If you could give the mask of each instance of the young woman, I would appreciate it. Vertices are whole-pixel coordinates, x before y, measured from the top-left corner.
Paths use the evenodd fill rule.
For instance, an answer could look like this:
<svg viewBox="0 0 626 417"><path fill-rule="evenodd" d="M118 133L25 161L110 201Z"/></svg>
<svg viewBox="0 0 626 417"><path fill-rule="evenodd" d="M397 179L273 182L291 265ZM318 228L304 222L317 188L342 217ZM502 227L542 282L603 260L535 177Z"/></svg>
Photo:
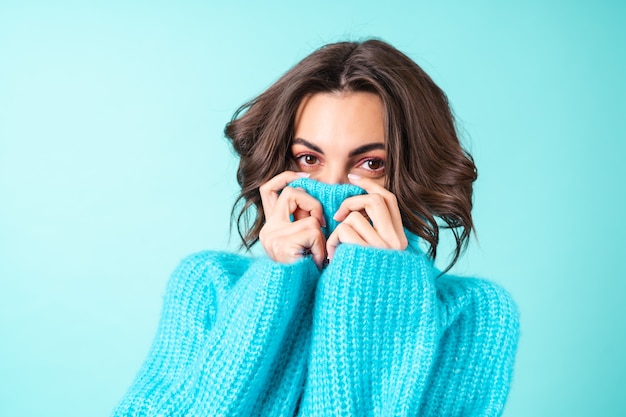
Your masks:
<svg viewBox="0 0 626 417"><path fill-rule="evenodd" d="M360 43L346 42L327 45L305 58L260 96L241 107L225 130L241 160L237 174L241 189L239 213L234 213L244 245L249 248L259 240L267 255L256 259L231 253L201 252L185 259L171 277L167 290L162 318L154 345L136 380L115 411L115 416L336 416L498 416L502 412L510 384L518 336L518 317L514 303L505 291L488 281L443 274L433 266L439 240L440 220L457 238L453 263L460 257L472 231L472 184L477 175L472 158L460 145L446 96L413 60L383 41L371 40Z"/></svg>

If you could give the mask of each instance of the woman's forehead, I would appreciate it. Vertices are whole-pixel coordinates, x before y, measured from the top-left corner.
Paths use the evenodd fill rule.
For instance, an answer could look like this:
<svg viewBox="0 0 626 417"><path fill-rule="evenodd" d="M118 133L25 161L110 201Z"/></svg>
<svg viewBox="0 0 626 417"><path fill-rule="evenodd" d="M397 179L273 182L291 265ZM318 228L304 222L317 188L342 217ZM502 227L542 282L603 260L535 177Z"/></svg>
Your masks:
<svg viewBox="0 0 626 417"><path fill-rule="evenodd" d="M385 141L385 132L382 101L376 94L365 92L353 92L349 93L319 93L305 97L300 104L295 121L295 138L300 138L318 145L335 146L342 144L354 147Z"/></svg>

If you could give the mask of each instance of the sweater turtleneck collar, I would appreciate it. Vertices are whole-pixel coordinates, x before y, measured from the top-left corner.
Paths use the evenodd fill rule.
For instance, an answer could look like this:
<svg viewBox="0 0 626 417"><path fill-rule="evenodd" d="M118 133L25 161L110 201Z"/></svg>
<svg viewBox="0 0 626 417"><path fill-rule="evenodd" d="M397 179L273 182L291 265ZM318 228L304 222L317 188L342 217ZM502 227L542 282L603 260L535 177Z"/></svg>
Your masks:
<svg viewBox="0 0 626 417"><path fill-rule="evenodd" d="M327 226L322 228L323 233L327 238L332 233L339 223L332 218L341 205L344 200L350 197L359 195L366 194L365 190L353 184L328 184L307 178L300 178L288 184L291 187L304 189L308 194L320 201L323 211Z"/></svg>
<svg viewBox="0 0 626 417"><path fill-rule="evenodd" d="M288 185L295 188L302 188L310 195L317 199L321 203L327 226L321 229L327 239L339 224L333 217L345 199L354 196L366 194L365 190L353 184L328 184L307 178L300 178L289 183ZM405 228L404 230L409 243L409 247L416 252L425 253L420 247L420 238Z"/></svg>

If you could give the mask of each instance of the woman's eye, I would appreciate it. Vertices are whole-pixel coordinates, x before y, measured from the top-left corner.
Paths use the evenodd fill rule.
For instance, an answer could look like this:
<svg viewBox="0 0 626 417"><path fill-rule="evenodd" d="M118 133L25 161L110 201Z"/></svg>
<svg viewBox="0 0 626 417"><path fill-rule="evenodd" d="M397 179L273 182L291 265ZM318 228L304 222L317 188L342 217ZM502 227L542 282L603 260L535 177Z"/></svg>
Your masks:
<svg viewBox="0 0 626 417"><path fill-rule="evenodd" d="M384 167L384 161L380 159L367 159L361 166L366 169L372 171L378 171L383 169Z"/></svg>
<svg viewBox="0 0 626 417"><path fill-rule="evenodd" d="M313 155L307 154L308 155L303 155L298 158L300 161L306 165L313 165L317 164L319 160L318 159L317 157Z"/></svg>

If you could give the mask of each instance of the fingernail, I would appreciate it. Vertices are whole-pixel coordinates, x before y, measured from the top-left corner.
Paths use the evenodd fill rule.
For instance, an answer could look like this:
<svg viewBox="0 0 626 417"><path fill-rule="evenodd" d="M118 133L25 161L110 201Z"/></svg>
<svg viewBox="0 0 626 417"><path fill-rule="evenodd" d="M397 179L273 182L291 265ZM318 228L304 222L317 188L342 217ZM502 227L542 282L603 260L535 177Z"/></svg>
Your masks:
<svg viewBox="0 0 626 417"><path fill-rule="evenodd" d="M321 226L323 227L327 227L327 224L324 216L322 216L322 221Z"/></svg>
<svg viewBox="0 0 626 417"><path fill-rule="evenodd" d="M362 177L358 175L350 173L350 174L347 175L348 178L352 180L360 180Z"/></svg>
<svg viewBox="0 0 626 417"><path fill-rule="evenodd" d="M308 178L310 175L310 173L300 172L295 173L300 177L304 178Z"/></svg>

